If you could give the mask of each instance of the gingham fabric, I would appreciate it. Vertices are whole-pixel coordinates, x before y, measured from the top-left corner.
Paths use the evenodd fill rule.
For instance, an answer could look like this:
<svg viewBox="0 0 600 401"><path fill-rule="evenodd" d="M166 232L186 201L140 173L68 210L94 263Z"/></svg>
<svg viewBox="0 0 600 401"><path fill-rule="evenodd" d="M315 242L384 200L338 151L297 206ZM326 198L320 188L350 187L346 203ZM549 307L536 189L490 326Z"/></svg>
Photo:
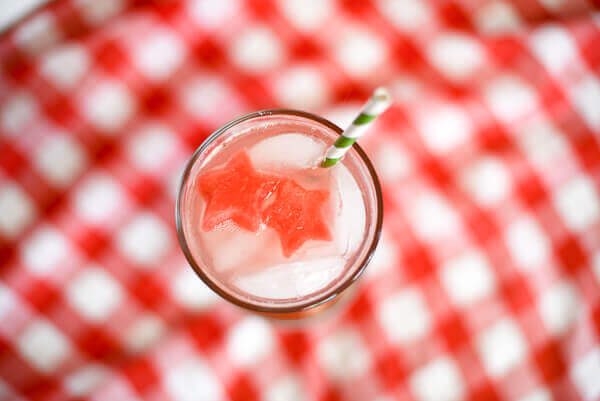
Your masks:
<svg viewBox="0 0 600 401"><path fill-rule="evenodd" d="M55 0L0 37L0 400L67 400L268 401L401 400L432 401L475 400L600 400L600 16L586 0L372 0L257 0L141 1L111 0ZM385 220L382 242L350 306L336 316L299 328L283 326L242 311L217 299L195 275L180 252L174 229L174 201L181 168L196 147L217 127L246 112L275 107L291 107L321 113L344 127L376 85L388 85L397 101L362 140L384 184Z"/></svg>

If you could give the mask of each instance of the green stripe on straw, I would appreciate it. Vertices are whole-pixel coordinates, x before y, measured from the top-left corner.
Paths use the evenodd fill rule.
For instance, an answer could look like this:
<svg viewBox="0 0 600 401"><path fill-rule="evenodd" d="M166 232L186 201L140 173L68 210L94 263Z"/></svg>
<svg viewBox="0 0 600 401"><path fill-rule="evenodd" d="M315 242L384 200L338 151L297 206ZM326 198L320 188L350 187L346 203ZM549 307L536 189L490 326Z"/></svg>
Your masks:
<svg viewBox="0 0 600 401"><path fill-rule="evenodd" d="M370 122L376 118L378 116L364 114L360 113L353 122L352 124L357 125L361 125L366 124Z"/></svg>
<svg viewBox="0 0 600 401"><path fill-rule="evenodd" d="M391 96L386 88L380 87L376 89L371 97L363 107L359 115L354 119L352 123L341 135L327 151L325 158L321 164L321 167L331 167L341 160L345 154L351 147L359 137L363 135L372 121L386 110L392 102Z"/></svg>
<svg viewBox="0 0 600 401"><path fill-rule="evenodd" d="M349 138L342 136L341 136L335 141L334 146L337 148L346 148L352 145L356 140L356 138Z"/></svg>
<svg viewBox="0 0 600 401"><path fill-rule="evenodd" d="M339 160L340 159L333 159L327 158L321 163L321 167L330 167L336 164Z"/></svg>

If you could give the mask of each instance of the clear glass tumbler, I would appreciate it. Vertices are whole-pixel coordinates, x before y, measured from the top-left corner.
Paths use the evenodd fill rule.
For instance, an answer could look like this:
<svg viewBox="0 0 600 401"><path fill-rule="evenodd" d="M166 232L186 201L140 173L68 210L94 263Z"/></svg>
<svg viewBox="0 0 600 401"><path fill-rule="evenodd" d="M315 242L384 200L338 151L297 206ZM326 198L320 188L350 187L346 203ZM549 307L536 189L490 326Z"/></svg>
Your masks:
<svg viewBox="0 0 600 401"><path fill-rule="evenodd" d="M380 237L383 215L381 188L375 171L370 161L358 144L354 144L341 163L348 169L360 189L366 214L364 233L359 245L337 277L317 291L302 296L292 295L288 298L271 299L249 294L224 282L206 261L206 252L199 242L198 236L200 213L198 206L197 190L193 184L196 177L204 171L206 162L217 154L229 152L227 144L242 135L266 137L290 132L316 136L330 145L342 133L342 129L326 119L306 112L283 109L272 109L248 114L226 124L208 137L192 156L186 166L181 180L176 207L176 225L180 245L189 263L196 273L212 290L231 303L256 313L280 319L298 319L317 314L337 303L359 277L366 267L374 253ZM238 252L239 248L225 251Z"/></svg>

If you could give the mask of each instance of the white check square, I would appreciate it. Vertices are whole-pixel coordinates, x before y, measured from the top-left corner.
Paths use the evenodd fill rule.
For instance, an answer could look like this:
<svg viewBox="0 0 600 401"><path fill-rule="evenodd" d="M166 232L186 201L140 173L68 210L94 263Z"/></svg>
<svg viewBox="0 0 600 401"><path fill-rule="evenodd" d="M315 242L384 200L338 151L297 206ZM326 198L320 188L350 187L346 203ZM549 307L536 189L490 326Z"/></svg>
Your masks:
<svg viewBox="0 0 600 401"><path fill-rule="evenodd" d="M380 305L377 311L377 315L378 319L389 339L395 343L407 344L425 336L430 329L431 323L430 315L422 295L417 289L407 289L399 292L384 300Z"/></svg>
<svg viewBox="0 0 600 401"><path fill-rule="evenodd" d="M459 256L443 265L441 274L442 282L452 301L458 306L463 307L471 305L491 295L495 288L495 276L486 258L481 254L477 252L471 252Z"/></svg>
<svg viewBox="0 0 600 401"><path fill-rule="evenodd" d="M550 248L550 241L534 219L530 217L521 217L509 225L504 234L505 241L507 244L509 252L520 270L529 271L540 266L546 261L549 256Z"/></svg>
<svg viewBox="0 0 600 401"><path fill-rule="evenodd" d="M29 197L17 184L9 182L4 182L0 187L0 218L0 233L7 238L15 238L32 222L36 214L36 210L33 203Z"/></svg>
<svg viewBox="0 0 600 401"><path fill-rule="evenodd" d="M341 328L336 332L324 339L318 346L317 355L320 363L328 377L335 382L347 382L367 371L370 365L371 359L369 354L358 333L354 329L348 328Z"/></svg>
<svg viewBox="0 0 600 401"><path fill-rule="evenodd" d="M149 269L155 266L161 259L167 251L171 243L169 232L164 223L154 215L150 213L140 213L119 232L117 238L119 249L128 259L139 267L145 269Z"/></svg>
<svg viewBox="0 0 600 401"><path fill-rule="evenodd" d="M272 330L267 321L262 318L252 316L244 319L230 329L227 341L227 351L231 360L242 366L247 366L257 364L270 353L274 345L274 340Z"/></svg>
<svg viewBox="0 0 600 401"><path fill-rule="evenodd" d="M153 80L160 81L167 79L182 63L186 55L186 49L184 45L175 34L165 29L160 29L145 36L136 46L133 52L133 59L136 65L144 75Z"/></svg>
<svg viewBox="0 0 600 401"><path fill-rule="evenodd" d="M566 333L582 315L582 301L577 289L570 281L563 281L557 283L545 291L542 295L538 303L538 309L543 322L547 330L552 334L560 336Z"/></svg>
<svg viewBox="0 0 600 401"><path fill-rule="evenodd" d="M106 321L117 307L121 304L123 293L121 286L112 276L99 266L89 266L79 273L67 287L67 298L77 311L84 317L95 323Z"/></svg>
<svg viewBox="0 0 600 401"><path fill-rule="evenodd" d="M50 183L61 188L68 187L79 175L85 167L87 159L82 146L66 134L57 134L44 139L39 145L36 151L35 161L38 168Z"/></svg>
<svg viewBox="0 0 600 401"><path fill-rule="evenodd" d="M194 357L192 357L187 360L182 362L171 368L167 371L164 383L167 392L174 401L218 401L222 400L223 390L221 384L204 360Z"/></svg>
<svg viewBox="0 0 600 401"><path fill-rule="evenodd" d="M600 397L600 374L600 347L596 347L573 364L570 373L570 377L578 390L584 401L591 401L598 400Z"/></svg>
<svg viewBox="0 0 600 401"><path fill-rule="evenodd" d="M32 273L38 275L47 275L56 269L60 267L60 263L65 261L65 259L71 252L69 244L61 232L47 225L39 226L22 244L21 249L21 256L27 269Z"/></svg>
<svg viewBox="0 0 600 401"><path fill-rule="evenodd" d="M67 359L71 352L71 347L67 340L60 331L55 328L52 324L45 320L37 319L30 324L25 330L18 341L17 347L23 357L35 367L44 373L52 373L62 363Z"/></svg>
<svg viewBox="0 0 600 401"><path fill-rule="evenodd" d="M579 233L600 220L600 202L599 195L592 180L585 176L579 176L566 183L555 192L553 198L554 204L567 227L567 228Z"/></svg>
<svg viewBox="0 0 600 401"><path fill-rule="evenodd" d="M482 332L477 339L477 347L486 369L490 375L495 378L502 377L519 364L523 362L528 352L527 344L520 330L513 320L509 318L504 318Z"/></svg>
<svg viewBox="0 0 600 401"><path fill-rule="evenodd" d="M428 363L423 367L417 370L410 378L410 384L412 391L416 394L418 401L459 401L463 399L465 386L459 370L453 360L447 357L441 357Z"/></svg>

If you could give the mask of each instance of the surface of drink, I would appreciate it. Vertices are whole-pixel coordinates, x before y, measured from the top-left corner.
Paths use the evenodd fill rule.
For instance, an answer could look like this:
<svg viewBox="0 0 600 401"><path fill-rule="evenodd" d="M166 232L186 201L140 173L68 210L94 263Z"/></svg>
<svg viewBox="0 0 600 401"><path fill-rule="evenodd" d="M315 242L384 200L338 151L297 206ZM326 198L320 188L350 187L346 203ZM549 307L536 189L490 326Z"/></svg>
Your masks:
<svg viewBox="0 0 600 401"><path fill-rule="evenodd" d="M374 250L380 227L381 205L376 202L379 187L373 181L373 171L365 165L360 155L350 153L344 161L330 168L318 167L326 151L338 134L329 126L298 116L258 116L227 130L228 135L217 135L191 162L180 193L178 219L180 238L184 237L186 255L202 278L217 292L236 303L264 312L288 311L309 308L334 297L357 276Z"/></svg>

